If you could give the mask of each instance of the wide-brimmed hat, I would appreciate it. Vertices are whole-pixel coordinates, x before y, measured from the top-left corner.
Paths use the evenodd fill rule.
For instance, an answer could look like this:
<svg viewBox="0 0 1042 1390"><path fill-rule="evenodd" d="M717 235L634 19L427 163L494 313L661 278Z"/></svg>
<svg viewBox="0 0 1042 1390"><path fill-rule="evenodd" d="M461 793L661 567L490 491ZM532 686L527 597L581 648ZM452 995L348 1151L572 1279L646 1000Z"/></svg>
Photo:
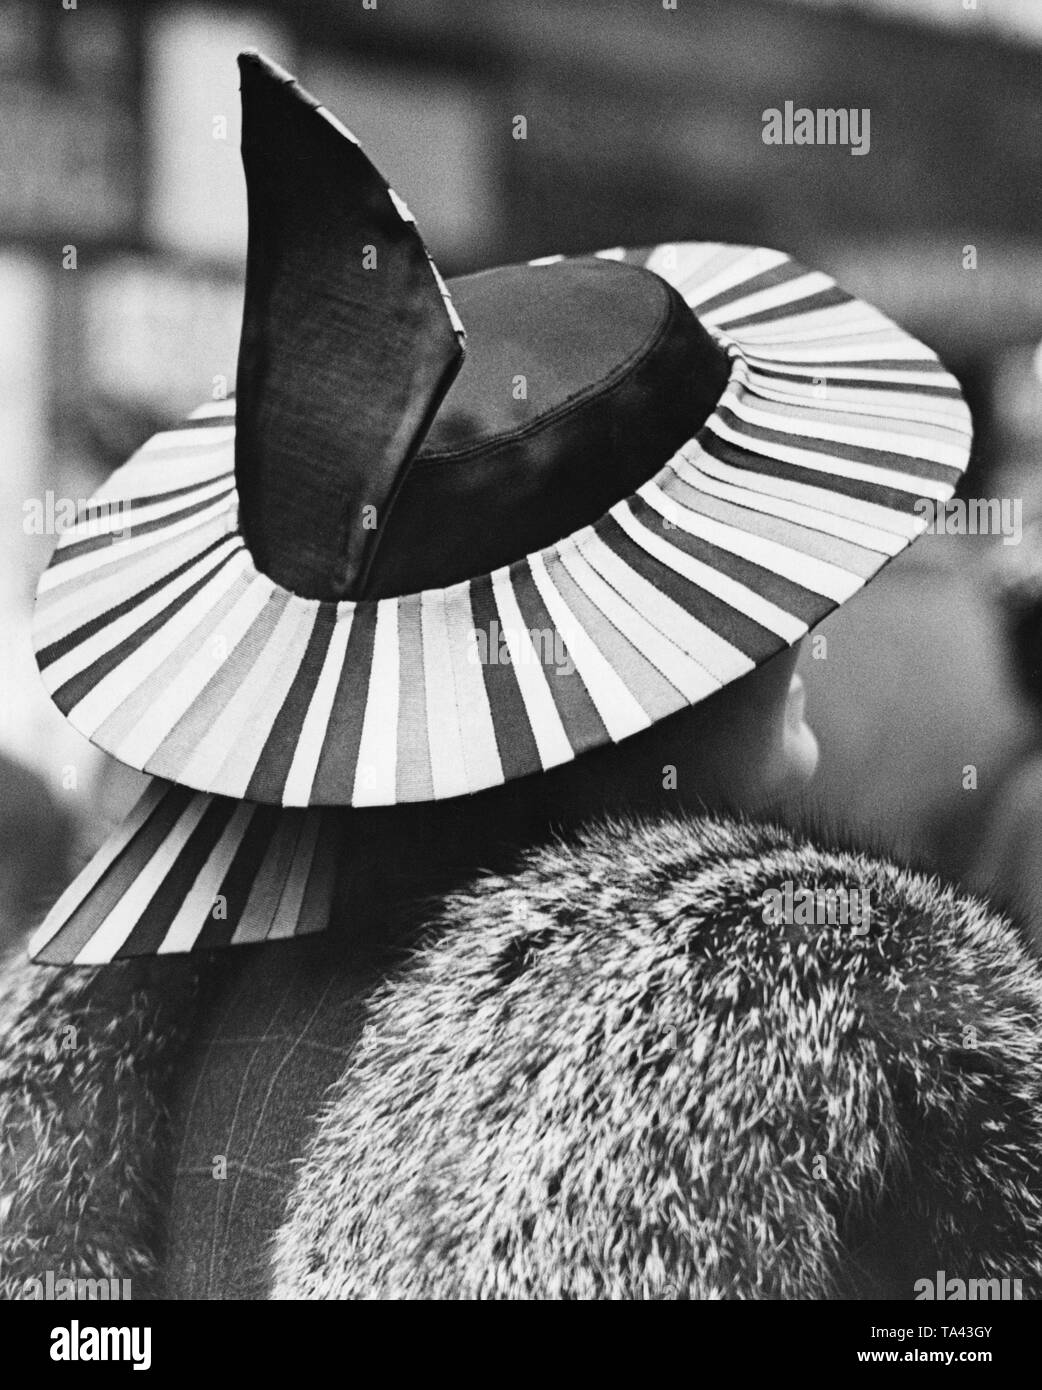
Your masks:
<svg viewBox="0 0 1042 1390"><path fill-rule="evenodd" d="M698 242L560 256L442 282L407 211L339 121L266 58L240 58L249 227L244 316L235 397L203 404L183 425L154 437L106 482L60 542L40 582L33 634L46 689L73 725L104 750L158 779L123 828L57 904L32 945L40 960L89 962L297 934L322 927L336 855L321 808L379 806L462 796L556 766L697 703L795 643L927 527L920 499L947 500L968 460L972 427L957 384L928 349L872 308L776 250Z"/></svg>

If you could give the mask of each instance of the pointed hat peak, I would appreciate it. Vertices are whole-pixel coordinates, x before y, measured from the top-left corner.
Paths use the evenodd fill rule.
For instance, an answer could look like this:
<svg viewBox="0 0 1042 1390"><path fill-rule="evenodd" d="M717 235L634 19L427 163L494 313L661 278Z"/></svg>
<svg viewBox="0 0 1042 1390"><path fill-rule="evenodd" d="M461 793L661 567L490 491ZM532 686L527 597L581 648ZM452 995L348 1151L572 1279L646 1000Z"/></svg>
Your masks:
<svg viewBox="0 0 1042 1390"><path fill-rule="evenodd" d="M260 50L254 47L249 47L240 51L238 58L240 72L244 72L250 68L254 68L285 84L293 84L299 86L296 78Z"/></svg>
<svg viewBox="0 0 1042 1390"><path fill-rule="evenodd" d="M302 597L336 600L361 597L387 513L463 356L463 328L407 209L365 155L354 136L287 72L255 49L239 54L243 110L242 155L247 188L249 227L244 311L237 384L236 474L242 530L258 568Z"/></svg>

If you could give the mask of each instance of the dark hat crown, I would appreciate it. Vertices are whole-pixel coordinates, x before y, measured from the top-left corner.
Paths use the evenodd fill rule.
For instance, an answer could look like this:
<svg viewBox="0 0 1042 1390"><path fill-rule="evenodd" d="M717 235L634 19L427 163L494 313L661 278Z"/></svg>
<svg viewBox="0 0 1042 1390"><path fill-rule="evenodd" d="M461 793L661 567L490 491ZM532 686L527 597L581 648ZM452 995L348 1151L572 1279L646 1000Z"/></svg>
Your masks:
<svg viewBox="0 0 1042 1390"><path fill-rule="evenodd" d="M585 258L541 266L510 266L448 282L468 334L468 354L403 482L370 574L372 595L383 596L443 586L491 571L552 544L596 519L655 474L706 420L726 384L729 361L673 287L648 270L607 260Z"/></svg>
<svg viewBox="0 0 1042 1390"><path fill-rule="evenodd" d="M258 568L297 595L330 600L376 598L450 585L519 559L587 524L653 476L709 416L727 381L727 358L674 288L639 266L594 258L507 267L449 281L450 301L407 211L344 128L291 78L259 55L242 55L243 149L250 221L245 304L237 390L236 472L242 530ZM460 317L468 332L465 361Z"/></svg>

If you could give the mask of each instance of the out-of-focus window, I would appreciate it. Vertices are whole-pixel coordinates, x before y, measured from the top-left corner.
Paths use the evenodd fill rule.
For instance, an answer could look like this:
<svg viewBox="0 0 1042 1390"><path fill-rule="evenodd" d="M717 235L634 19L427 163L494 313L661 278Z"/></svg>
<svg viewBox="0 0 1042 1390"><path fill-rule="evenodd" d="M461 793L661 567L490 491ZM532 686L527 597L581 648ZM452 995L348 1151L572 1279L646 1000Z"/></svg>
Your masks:
<svg viewBox="0 0 1042 1390"><path fill-rule="evenodd" d="M237 261L244 257L246 241L246 200L240 162L240 101L236 56L243 48L258 47L286 67L293 67L294 53L286 30L262 11L179 7L158 9L146 32L145 102L149 149L147 229L157 246L196 258Z"/></svg>
<svg viewBox="0 0 1042 1390"><path fill-rule="evenodd" d="M1042 43L1042 4L1037 0L779 0L779 2L833 10L860 10L889 20L928 23L954 28L976 25L988 31L990 36L1005 36L1034 43Z"/></svg>
<svg viewBox="0 0 1042 1390"><path fill-rule="evenodd" d="M0 237L18 236L39 240L50 237L77 243L126 231L135 221L138 135L135 113L127 94L131 56L126 13L102 3L81 14L79 10L49 12L31 0L2 0L0 7Z"/></svg>
<svg viewBox="0 0 1042 1390"><path fill-rule="evenodd" d="M138 257L122 257L101 267L87 282L84 309L84 390L88 395L117 399L157 414L183 415L206 399L221 399L234 389L243 289L236 278L222 279Z"/></svg>
<svg viewBox="0 0 1042 1390"><path fill-rule="evenodd" d="M0 253L0 459L0 515L4 523L4 543L0 550L0 747L39 767L51 785L56 787L63 765L77 763L83 770L100 756L88 749L43 696L30 642L30 602L34 577L54 543L54 536L41 531L37 518L47 515L48 470L49 332L50 289L47 274L31 256L16 252Z"/></svg>
<svg viewBox="0 0 1042 1390"><path fill-rule="evenodd" d="M484 253L496 231L496 193L490 151L490 122L480 91L430 70L405 73L399 68L387 69L331 60L326 55L305 56L305 83L357 137L369 156L410 208L434 256L465 261Z"/></svg>

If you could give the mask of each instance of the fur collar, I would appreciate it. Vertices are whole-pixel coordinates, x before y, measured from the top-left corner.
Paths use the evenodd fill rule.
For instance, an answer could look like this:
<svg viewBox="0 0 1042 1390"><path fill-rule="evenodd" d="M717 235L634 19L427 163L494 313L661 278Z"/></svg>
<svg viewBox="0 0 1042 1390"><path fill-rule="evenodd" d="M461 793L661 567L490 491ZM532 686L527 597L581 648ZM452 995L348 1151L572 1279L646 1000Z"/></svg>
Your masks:
<svg viewBox="0 0 1042 1390"><path fill-rule="evenodd" d="M819 850L781 829L705 819L668 819L652 824L605 825L531 853L512 875L487 875L444 902L414 959L375 990L358 1052L321 1113L273 1252L276 1297L912 1297L913 1283L942 1269L969 1278L1020 1277L1027 1298L1042 1287L1042 984L1007 925L978 903L880 860ZM20 1297L28 1277L130 1277L140 1298L154 1275L155 1163L167 1080L208 996L208 960L190 957L63 971L10 963L0 981L0 1297ZM786 884L869 890L869 933L764 921L763 893Z"/></svg>
<svg viewBox="0 0 1042 1390"><path fill-rule="evenodd" d="M129 1278L135 1297L146 1290L153 1273L156 1150L162 1136L164 1091L199 998L199 963L192 957L123 962L96 969L58 969L33 965L20 957L6 964L0 983L0 1299L22 1298L29 1278Z"/></svg>

